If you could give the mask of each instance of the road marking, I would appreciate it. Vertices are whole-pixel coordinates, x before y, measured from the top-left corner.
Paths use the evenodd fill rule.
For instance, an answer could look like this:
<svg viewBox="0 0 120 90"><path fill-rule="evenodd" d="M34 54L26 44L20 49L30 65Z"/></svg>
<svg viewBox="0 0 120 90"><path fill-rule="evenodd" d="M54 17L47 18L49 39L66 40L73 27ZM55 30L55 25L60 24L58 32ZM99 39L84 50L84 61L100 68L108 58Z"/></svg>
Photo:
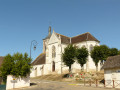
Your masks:
<svg viewBox="0 0 120 90"><path fill-rule="evenodd" d="M70 85L78 85L76 84L67 84Z"/></svg>

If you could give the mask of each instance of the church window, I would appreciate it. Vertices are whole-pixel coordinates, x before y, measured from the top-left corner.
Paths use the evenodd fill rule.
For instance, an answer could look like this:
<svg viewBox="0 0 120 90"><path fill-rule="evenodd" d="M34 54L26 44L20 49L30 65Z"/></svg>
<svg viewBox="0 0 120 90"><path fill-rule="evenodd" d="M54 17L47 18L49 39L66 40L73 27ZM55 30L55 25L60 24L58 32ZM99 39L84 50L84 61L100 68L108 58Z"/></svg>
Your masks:
<svg viewBox="0 0 120 90"><path fill-rule="evenodd" d="M90 53L92 51L94 47L93 46L91 43L90 48Z"/></svg>
<svg viewBox="0 0 120 90"><path fill-rule="evenodd" d="M86 46L84 45L81 47L86 48Z"/></svg>
<svg viewBox="0 0 120 90"><path fill-rule="evenodd" d="M55 46L52 46L52 58L55 58L56 56L56 50Z"/></svg>

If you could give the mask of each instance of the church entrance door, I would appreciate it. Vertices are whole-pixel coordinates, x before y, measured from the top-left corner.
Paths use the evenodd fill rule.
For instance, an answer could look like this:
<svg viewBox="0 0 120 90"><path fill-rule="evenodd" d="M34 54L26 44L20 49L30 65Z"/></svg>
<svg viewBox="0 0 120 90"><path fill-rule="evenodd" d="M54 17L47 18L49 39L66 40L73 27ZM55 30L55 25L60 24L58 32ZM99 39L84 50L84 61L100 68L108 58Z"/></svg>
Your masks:
<svg viewBox="0 0 120 90"><path fill-rule="evenodd" d="M56 71L55 70L55 62L53 60L52 65L52 72Z"/></svg>

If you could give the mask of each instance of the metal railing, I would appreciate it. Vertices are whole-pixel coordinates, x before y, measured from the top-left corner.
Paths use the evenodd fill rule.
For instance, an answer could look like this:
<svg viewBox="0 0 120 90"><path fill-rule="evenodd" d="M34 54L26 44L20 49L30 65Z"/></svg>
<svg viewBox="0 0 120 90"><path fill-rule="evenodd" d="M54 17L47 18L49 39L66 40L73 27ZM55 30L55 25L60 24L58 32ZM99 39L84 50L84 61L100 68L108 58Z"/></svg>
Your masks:
<svg viewBox="0 0 120 90"><path fill-rule="evenodd" d="M80 85L89 86L99 87L103 87L116 88L120 88L120 80L102 80L94 79L96 80L89 79L85 79L85 78L79 81L83 83Z"/></svg>

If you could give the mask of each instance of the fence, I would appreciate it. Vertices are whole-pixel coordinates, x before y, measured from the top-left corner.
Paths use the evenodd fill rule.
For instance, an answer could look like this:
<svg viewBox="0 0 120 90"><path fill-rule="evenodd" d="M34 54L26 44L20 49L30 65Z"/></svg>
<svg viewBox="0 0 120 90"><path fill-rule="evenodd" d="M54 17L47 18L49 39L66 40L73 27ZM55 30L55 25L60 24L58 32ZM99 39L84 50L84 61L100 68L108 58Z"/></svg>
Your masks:
<svg viewBox="0 0 120 90"><path fill-rule="evenodd" d="M81 80L82 85L87 86L101 87L105 87L114 88L120 88L120 80L96 80L98 79L94 80L88 79L83 78L85 79Z"/></svg>

